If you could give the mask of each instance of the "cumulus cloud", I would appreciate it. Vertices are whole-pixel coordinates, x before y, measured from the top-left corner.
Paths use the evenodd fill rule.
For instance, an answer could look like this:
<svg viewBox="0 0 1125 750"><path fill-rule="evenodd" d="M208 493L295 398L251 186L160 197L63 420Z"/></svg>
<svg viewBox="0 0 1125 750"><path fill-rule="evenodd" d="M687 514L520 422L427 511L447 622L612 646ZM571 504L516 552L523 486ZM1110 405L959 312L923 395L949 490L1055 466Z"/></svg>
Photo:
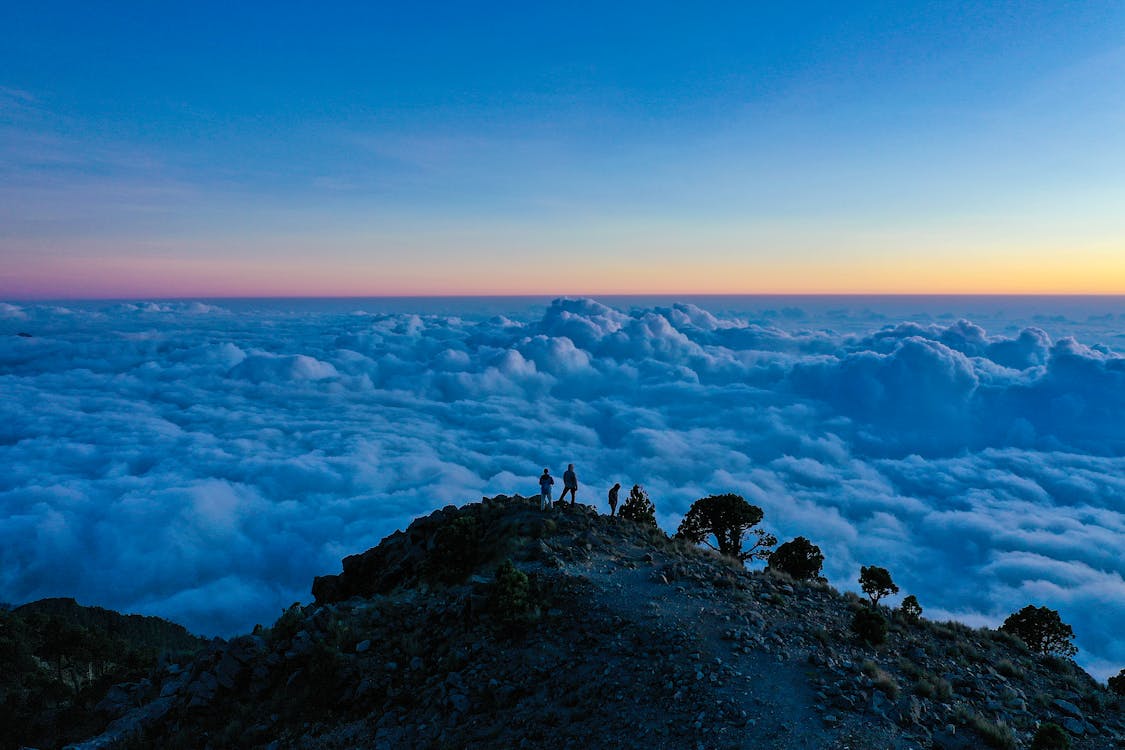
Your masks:
<svg viewBox="0 0 1125 750"><path fill-rule="evenodd" d="M1076 628L1083 663L1102 676L1125 665L1125 645L1110 624L1125 618L1125 361L1115 350L1117 311L996 311L974 317L961 310L829 307L823 302L730 310L713 303L640 305L567 299L500 310L452 302L443 315L408 309L287 309L180 302L55 307L0 303L0 319L34 335L0 337L0 458L0 599L13 601L65 594L93 604L172 617L205 634L231 634L272 619L293 600L307 599L310 580L434 507L499 492L534 493L541 468L577 464L583 501L601 501L612 482L645 484L670 531L694 499L713 492L737 491L766 510L765 525L785 539L802 533L822 546L832 582L853 589L860 565L884 564L929 613L992 626L1028 602L1053 606Z"/></svg>

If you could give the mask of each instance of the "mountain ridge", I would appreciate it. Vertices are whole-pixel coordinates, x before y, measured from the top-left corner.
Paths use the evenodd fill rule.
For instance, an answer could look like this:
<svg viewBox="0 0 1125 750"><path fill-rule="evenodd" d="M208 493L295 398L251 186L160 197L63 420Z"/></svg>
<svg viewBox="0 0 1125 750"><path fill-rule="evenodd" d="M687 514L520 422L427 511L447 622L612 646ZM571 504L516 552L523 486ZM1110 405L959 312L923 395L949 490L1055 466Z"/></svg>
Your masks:
<svg viewBox="0 0 1125 750"><path fill-rule="evenodd" d="M873 605L824 583L746 569L740 563L666 535L653 525L607 517L579 504L539 510L537 498L499 496L432 512L365 552L344 559L341 572L314 580L312 605L291 607L269 628L208 647L189 664L161 667L104 733L71 747L80 750L114 747L381 748L411 747L834 748L925 748L1030 747L1038 723L1059 724L1076 750L1125 746L1122 701L1067 659L1037 656L1010 634L951 623L915 622L878 606L891 623L885 644L872 647L850 630L855 614Z"/></svg>

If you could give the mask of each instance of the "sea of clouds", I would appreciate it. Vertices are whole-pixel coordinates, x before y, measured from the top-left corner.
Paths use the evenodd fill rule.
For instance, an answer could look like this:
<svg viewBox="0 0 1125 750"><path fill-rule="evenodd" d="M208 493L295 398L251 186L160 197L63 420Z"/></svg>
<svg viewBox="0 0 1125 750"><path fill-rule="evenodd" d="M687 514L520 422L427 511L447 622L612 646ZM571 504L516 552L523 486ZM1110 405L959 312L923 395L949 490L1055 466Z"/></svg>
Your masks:
<svg viewBox="0 0 1125 750"><path fill-rule="evenodd" d="M311 580L433 508L499 493L534 494L541 469L577 465L581 501L602 503L612 482L644 484L669 532L693 500L710 493L737 492L765 510L764 526L783 539L804 534L824 549L826 574L837 587L855 589L859 565L884 565L931 617L994 626L1026 603L1051 606L1075 629L1082 664L1101 678L1125 666L1125 432L1125 303L1118 299L1060 312L1046 299L1009 311L1004 300L976 301L966 320L939 300L825 304L814 299L768 308L751 298L688 303L576 299L471 304L456 301L412 303L88 303L77 307L0 302L0 601L17 603L47 596L75 596L82 603L165 616L204 634L230 635L273 620L286 604L308 600Z"/></svg>

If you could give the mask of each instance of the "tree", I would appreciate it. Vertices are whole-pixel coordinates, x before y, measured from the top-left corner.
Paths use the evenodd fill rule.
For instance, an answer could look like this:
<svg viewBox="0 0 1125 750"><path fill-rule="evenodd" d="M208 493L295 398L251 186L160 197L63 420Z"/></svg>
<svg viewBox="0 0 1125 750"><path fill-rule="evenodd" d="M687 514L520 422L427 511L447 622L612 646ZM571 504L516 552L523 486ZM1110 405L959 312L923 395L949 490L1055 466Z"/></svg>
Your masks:
<svg viewBox="0 0 1125 750"><path fill-rule="evenodd" d="M1021 639L1031 651L1041 654L1053 654L1064 657L1071 657L1077 653L1077 649L1072 643L1074 636L1072 628L1061 620L1058 612L1045 607L1037 607L1029 605L1007 617L1000 629Z"/></svg>
<svg viewBox="0 0 1125 750"><path fill-rule="evenodd" d="M859 581L862 590L869 596L872 606L876 606L881 598L898 593L899 587L893 583L890 573L884 568L876 566L862 566Z"/></svg>
<svg viewBox="0 0 1125 750"><path fill-rule="evenodd" d="M710 495L695 501L681 522L676 536L698 544L705 544L723 554L743 562L752 559L765 559L769 557L770 549L777 542L776 537L760 529L752 530L758 538L747 551L743 552L743 541L748 531L762 520L763 512L761 508L750 504L741 496L734 494ZM709 542L710 536L715 539L716 545Z"/></svg>
<svg viewBox="0 0 1125 750"><path fill-rule="evenodd" d="M1108 679L1108 686L1110 690L1118 695L1122 695L1125 696L1125 669L1122 669L1117 675Z"/></svg>
<svg viewBox="0 0 1125 750"><path fill-rule="evenodd" d="M619 512L619 516L624 519L649 524L653 526L657 525L655 517L655 507L644 490L640 485L633 485L629 495Z"/></svg>
<svg viewBox="0 0 1125 750"><path fill-rule="evenodd" d="M782 544L769 556L767 569L780 571L800 580L813 579L819 578L823 563L824 557L819 547L813 544L802 535L790 541Z"/></svg>
<svg viewBox="0 0 1125 750"><path fill-rule="evenodd" d="M904 598L900 607L903 616L910 622L917 622L920 618L923 610L917 599L914 595L909 595Z"/></svg>

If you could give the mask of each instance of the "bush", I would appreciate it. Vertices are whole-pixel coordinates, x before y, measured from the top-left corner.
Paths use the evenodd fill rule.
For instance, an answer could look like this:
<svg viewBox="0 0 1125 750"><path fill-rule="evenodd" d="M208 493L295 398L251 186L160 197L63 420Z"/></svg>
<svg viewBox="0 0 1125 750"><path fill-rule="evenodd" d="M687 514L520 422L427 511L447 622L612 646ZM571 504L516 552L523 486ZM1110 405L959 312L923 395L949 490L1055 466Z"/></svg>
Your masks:
<svg viewBox="0 0 1125 750"><path fill-rule="evenodd" d="M819 578L823 563L824 557L819 547L813 544L804 537L800 536L781 545L769 556L767 569L780 571L800 580L815 579Z"/></svg>
<svg viewBox="0 0 1125 750"><path fill-rule="evenodd" d="M1030 604L1007 618L1000 629L1019 637L1034 653L1071 657L1077 653L1077 649L1073 644L1074 633L1070 626L1062 622L1058 612L1045 607L1037 607Z"/></svg>
<svg viewBox="0 0 1125 750"><path fill-rule="evenodd" d="M1116 694L1125 696L1125 669L1122 669L1117 675L1109 678L1108 681L1108 689Z"/></svg>
<svg viewBox="0 0 1125 750"><path fill-rule="evenodd" d="M926 672L919 678L915 684L915 691L919 696L936 700L940 702L946 702L951 698L953 693L951 684L946 680L932 673Z"/></svg>
<svg viewBox="0 0 1125 750"><path fill-rule="evenodd" d="M705 544L723 554L743 562L752 559L765 559L769 557L769 550L777 541L775 537L760 529L752 530L758 539L747 552L743 552L743 540L747 532L762 520L763 512L761 508L750 504L741 496L734 494L711 495L695 501L681 522L676 536L696 544ZM716 544L710 542L708 537L714 537Z"/></svg>
<svg viewBox="0 0 1125 750"><path fill-rule="evenodd" d="M1016 747L1015 736L1011 728L1002 722L993 722L978 714L973 714L968 723L979 733L988 747L1006 750Z"/></svg>
<svg viewBox="0 0 1125 750"><path fill-rule="evenodd" d="M899 587L893 583L890 573L884 568L873 566L862 566L859 581L862 590L869 596L872 606L876 606L881 598L898 593Z"/></svg>
<svg viewBox="0 0 1125 750"><path fill-rule="evenodd" d="M471 515L461 515L439 528L434 536L432 549L428 552L427 563L427 572L433 577L445 583L455 583L464 579L480 560L480 550L481 530L477 519Z"/></svg>
<svg viewBox="0 0 1125 750"><path fill-rule="evenodd" d="M851 630L858 635L860 639L872 645L879 645L886 640L888 625L886 618L880 612L867 608L860 608L854 615L851 625Z"/></svg>
<svg viewBox="0 0 1125 750"><path fill-rule="evenodd" d="M871 679L874 687L882 692L892 700L896 700L899 697L900 687L895 679L887 672L870 660L865 660L861 666L862 672Z"/></svg>
<svg viewBox="0 0 1125 750"><path fill-rule="evenodd" d="M619 512L619 516L624 519L656 526L655 507L644 490L640 485L634 485L630 491L629 495Z"/></svg>
<svg viewBox="0 0 1125 750"><path fill-rule="evenodd" d="M1025 675L1022 669L1021 669L1009 659L1003 659L996 663L995 668L997 672L1006 677L1013 679L1023 679Z"/></svg>
<svg viewBox="0 0 1125 750"><path fill-rule="evenodd" d="M1030 749L1035 750L1069 750L1070 746L1069 737L1061 727L1053 723L1048 722L1040 724L1034 736Z"/></svg>
<svg viewBox="0 0 1125 750"><path fill-rule="evenodd" d="M270 643L275 644L285 643L292 639L304 624L304 612L300 602L294 602L289 608L285 609L268 631L268 639Z"/></svg>
<svg viewBox="0 0 1125 750"><path fill-rule="evenodd" d="M539 611L532 596L530 582L527 575L514 566L511 560L506 560L497 568L490 594L490 609L495 617L504 625L517 628L529 625L538 619Z"/></svg>

